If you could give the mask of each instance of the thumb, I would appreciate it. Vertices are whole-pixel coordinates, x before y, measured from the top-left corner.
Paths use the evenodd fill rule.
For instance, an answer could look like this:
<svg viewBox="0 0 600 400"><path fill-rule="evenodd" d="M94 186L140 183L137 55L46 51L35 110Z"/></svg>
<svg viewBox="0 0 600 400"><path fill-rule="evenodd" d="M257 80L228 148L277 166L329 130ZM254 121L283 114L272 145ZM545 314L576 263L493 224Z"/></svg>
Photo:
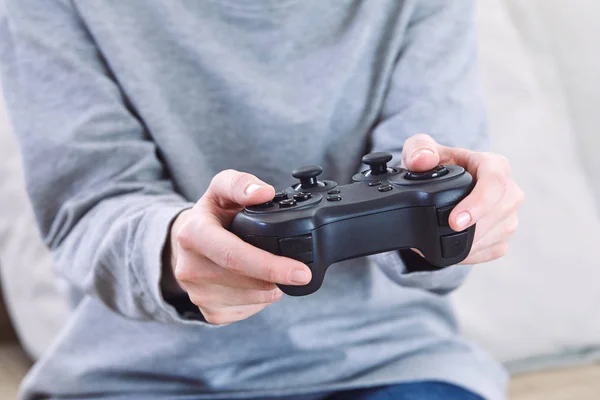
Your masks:
<svg viewBox="0 0 600 400"><path fill-rule="evenodd" d="M403 164L409 171L421 172L430 170L437 166L440 161L440 157L438 149L438 145L433 138L425 134L417 134L407 139L404 144L402 155Z"/></svg>
<svg viewBox="0 0 600 400"><path fill-rule="evenodd" d="M259 179L253 175L233 170L226 170L217 174L212 180L207 191L202 199L208 200L224 209L231 208L236 208L258 204L272 200L275 194L274 188Z"/></svg>

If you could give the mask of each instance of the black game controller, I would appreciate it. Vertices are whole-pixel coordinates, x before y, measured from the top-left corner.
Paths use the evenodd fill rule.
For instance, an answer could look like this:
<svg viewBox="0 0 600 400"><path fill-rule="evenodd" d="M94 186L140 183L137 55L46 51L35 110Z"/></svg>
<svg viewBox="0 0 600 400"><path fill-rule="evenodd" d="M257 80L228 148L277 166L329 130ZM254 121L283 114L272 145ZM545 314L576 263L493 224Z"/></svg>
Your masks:
<svg viewBox="0 0 600 400"><path fill-rule="evenodd" d="M323 169L319 166L311 165L296 169L292 174L300 182L278 193L272 201L246 208L233 219L231 230L246 242L277 255L289 257L307 264L312 272L312 280L305 286L278 285L287 295L298 296L312 294L321 287L327 267L340 261L383 252L412 248L419 249L429 263L440 268L456 264L465 259L470 251L474 235L475 227L457 233L448 226L448 217L454 206L470 193L474 185L473 177L461 167L441 165L427 172L413 172L387 166L392 159L392 154L379 152L365 155L362 160L370 169L354 175L352 184L338 186L336 182L317 180Z"/></svg>

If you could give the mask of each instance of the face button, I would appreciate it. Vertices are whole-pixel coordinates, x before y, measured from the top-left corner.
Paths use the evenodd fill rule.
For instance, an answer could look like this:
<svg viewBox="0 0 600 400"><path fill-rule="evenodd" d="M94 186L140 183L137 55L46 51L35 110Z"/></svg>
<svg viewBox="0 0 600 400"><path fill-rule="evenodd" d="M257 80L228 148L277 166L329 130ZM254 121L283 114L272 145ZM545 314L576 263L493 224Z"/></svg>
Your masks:
<svg viewBox="0 0 600 400"><path fill-rule="evenodd" d="M334 194L339 194L340 192L340 190L338 189L333 189L329 191L326 193L331 195Z"/></svg>
<svg viewBox="0 0 600 400"><path fill-rule="evenodd" d="M307 200L311 198L313 196L309 193L303 192L301 192L293 195L294 200L295 200L298 202L302 202Z"/></svg>
<svg viewBox="0 0 600 400"><path fill-rule="evenodd" d="M378 191L382 192L386 192L391 190L393 189L392 185L387 184L378 187Z"/></svg>
<svg viewBox="0 0 600 400"><path fill-rule="evenodd" d="M288 198L288 194L284 192L277 192L274 197L273 200L273 202L277 202L277 203Z"/></svg>
<svg viewBox="0 0 600 400"><path fill-rule="evenodd" d="M294 206L297 204L296 200L292 199L286 199L279 202L279 207L282 208L289 208Z"/></svg>
<svg viewBox="0 0 600 400"><path fill-rule="evenodd" d="M419 172L407 171L404 177L405 179L410 180L416 181L421 180L427 180L436 178L441 177L449 173L448 169L442 165L440 165L429 171Z"/></svg>
<svg viewBox="0 0 600 400"><path fill-rule="evenodd" d="M327 201L341 201L342 199L342 197L338 195L329 195L331 196L327 196Z"/></svg>
<svg viewBox="0 0 600 400"><path fill-rule="evenodd" d="M369 186L371 187L381 185L382 182L380 181L376 181L372 182L369 182L368 185Z"/></svg>

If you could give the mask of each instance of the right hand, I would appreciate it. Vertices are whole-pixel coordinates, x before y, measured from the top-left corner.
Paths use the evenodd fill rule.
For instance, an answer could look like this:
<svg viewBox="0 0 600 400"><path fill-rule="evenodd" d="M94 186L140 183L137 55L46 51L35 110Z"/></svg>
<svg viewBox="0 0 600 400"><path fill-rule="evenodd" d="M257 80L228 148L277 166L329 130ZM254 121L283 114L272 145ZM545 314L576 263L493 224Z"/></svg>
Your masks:
<svg viewBox="0 0 600 400"><path fill-rule="evenodd" d="M248 318L280 299L282 292L275 284L304 285L311 281L311 271L304 263L288 258L274 255L248 244L226 229L236 214L245 206L258 204L273 199L275 189L252 175L232 170L227 170L215 175L207 190L194 207L179 214L172 225L170 243L170 257L175 279L191 300L199 308L207 322L214 324L226 324Z"/></svg>

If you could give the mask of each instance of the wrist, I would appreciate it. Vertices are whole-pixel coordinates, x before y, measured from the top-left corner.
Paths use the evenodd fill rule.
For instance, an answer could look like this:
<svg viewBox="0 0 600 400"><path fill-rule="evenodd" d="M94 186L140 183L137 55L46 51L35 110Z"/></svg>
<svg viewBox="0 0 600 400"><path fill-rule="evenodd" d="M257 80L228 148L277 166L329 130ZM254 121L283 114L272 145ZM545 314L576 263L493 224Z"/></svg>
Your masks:
<svg viewBox="0 0 600 400"><path fill-rule="evenodd" d="M174 219L170 227L169 236L167 243L168 262L170 267L173 272L177 263L177 259L179 251L179 247L177 239L177 235L179 231L185 222L185 218L192 209L185 209L178 214Z"/></svg>
<svg viewBox="0 0 600 400"><path fill-rule="evenodd" d="M174 218L171 224L168 237L166 241L163 256L163 262L161 282L161 290L165 298L177 296L186 293L183 287L178 282L175 276L175 268L177 264L178 254L180 249L177 240L177 233L185 221L185 216L191 209L185 209Z"/></svg>

